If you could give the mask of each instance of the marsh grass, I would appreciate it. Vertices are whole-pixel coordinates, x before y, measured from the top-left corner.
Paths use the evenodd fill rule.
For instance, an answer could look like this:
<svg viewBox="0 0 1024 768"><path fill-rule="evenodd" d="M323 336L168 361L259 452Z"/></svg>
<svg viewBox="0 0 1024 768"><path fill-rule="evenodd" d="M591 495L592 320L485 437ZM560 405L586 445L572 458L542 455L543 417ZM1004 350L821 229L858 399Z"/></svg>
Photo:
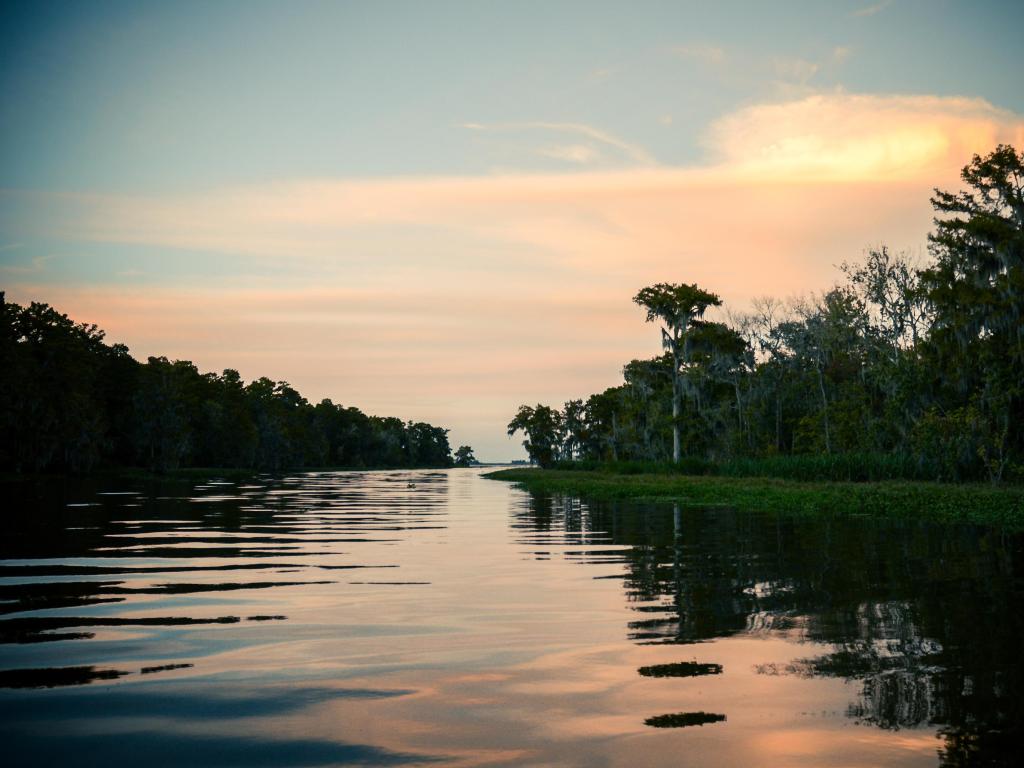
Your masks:
<svg viewBox="0 0 1024 768"><path fill-rule="evenodd" d="M837 453L835 454L795 455L752 458L737 458L716 462L694 457L683 457L680 463L627 461L613 462L582 461L576 462L560 462L555 468L568 471L578 470L627 475L648 474L702 475L729 477L769 477L805 481L835 481L866 482L892 480L932 481L938 477L938 470L927 462L910 456L876 453Z"/></svg>
<svg viewBox="0 0 1024 768"><path fill-rule="evenodd" d="M809 481L780 478L709 475L684 475L674 472L629 473L612 471L509 469L486 474L489 478L517 483L530 492L556 493L603 500L665 501L700 507L724 506L739 509L789 514L833 514L912 518L946 521L965 521L1024 529L1024 485L994 486L982 484L953 484L900 480L856 482L844 481Z"/></svg>

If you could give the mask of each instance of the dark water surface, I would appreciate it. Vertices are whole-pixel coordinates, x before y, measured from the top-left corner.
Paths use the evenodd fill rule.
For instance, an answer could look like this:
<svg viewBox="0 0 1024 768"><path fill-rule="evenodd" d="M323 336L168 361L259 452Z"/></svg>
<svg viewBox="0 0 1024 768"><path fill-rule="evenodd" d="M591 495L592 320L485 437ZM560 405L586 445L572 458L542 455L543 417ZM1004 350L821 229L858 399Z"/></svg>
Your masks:
<svg viewBox="0 0 1024 768"><path fill-rule="evenodd" d="M588 504L575 499L534 496L466 470L315 474L240 483L160 484L133 481L4 488L4 532L0 549L0 735L4 765L293 766L418 764L588 766L907 766L1016 764L1024 715L1024 538L995 529L856 519L813 520L655 506Z"/></svg>

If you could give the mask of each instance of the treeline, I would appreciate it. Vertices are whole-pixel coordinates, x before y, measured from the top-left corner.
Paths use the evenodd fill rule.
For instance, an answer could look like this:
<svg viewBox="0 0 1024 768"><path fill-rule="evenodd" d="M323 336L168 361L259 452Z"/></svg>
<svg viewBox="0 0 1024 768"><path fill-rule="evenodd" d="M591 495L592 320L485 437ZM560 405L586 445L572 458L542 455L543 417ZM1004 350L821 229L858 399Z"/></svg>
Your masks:
<svg viewBox="0 0 1024 768"><path fill-rule="evenodd" d="M977 156L961 172L968 189L954 194L937 190L931 201L937 214L925 264L881 248L870 251L861 263L842 265L842 280L823 294L789 302L768 298L756 300L751 312L725 312L726 322L704 320L705 311L722 305L718 296L695 285L662 283L641 290L633 299L661 329L663 355L626 364L622 384L558 408L522 406L509 425L509 435L522 431L530 458L546 467L563 460L592 463L673 461L684 466L729 465L752 460L769 464L787 456L824 457L823 465L865 462L891 468L894 475L945 480L1024 478L1024 155L1003 144L985 158Z"/></svg>
<svg viewBox="0 0 1024 768"><path fill-rule="evenodd" d="M314 406L289 384L264 378L245 383L234 369L219 374L201 373L193 363L152 356L143 364L135 360L123 344L107 345L98 326L73 321L47 304L33 303L24 307L5 301L0 291L0 470L20 472L66 471L81 472L108 465L164 471L188 466L234 468L274 471L306 467L445 467L453 465L446 429L423 423L404 422L398 418L369 416L354 407L343 407L326 398Z"/></svg>

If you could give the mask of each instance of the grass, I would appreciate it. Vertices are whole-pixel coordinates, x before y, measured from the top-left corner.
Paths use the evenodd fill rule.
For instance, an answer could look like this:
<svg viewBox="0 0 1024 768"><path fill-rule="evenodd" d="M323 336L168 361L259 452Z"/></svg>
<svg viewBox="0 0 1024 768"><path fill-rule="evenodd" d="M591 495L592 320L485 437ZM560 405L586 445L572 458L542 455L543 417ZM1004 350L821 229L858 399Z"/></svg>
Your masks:
<svg viewBox="0 0 1024 768"><path fill-rule="evenodd" d="M691 506L725 506L738 509L793 514L843 514L914 518L944 521L965 521L1024 529L1024 487L971 484L954 485L931 482L892 480L865 482L833 481L803 481L779 478L708 475L681 475L675 472L648 472L633 474L614 471L507 469L486 474L487 478L513 482L530 491L565 494L604 500L668 501Z"/></svg>
<svg viewBox="0 0 1024 768"><path fill-rule="evenodd" d="M600 462L592 461L560 462L557 469L608 472L615 474L645 474L649 473L695 475L714 475L730 477L765 477L809 481L849 481L854 482L896 480L935 480L938 473L930 464L908 456L879 453L835 453L837 454L792 455L752 458L738 458L715 462L695 457L683 457L680 463L639 461Z"/></svg>

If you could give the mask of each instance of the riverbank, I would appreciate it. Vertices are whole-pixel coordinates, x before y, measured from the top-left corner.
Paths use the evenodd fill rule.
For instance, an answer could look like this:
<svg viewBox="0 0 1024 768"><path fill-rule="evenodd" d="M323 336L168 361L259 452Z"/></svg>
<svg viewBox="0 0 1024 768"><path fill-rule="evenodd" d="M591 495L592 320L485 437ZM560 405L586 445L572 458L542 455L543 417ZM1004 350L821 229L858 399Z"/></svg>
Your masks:
<svg viewBox="0 0 1024 768"><path fill-rule="evenodd" d="M662 501L694 506L725 506L734 508L794 514L837 514L916 518L1001 525L1015 529L1024 529L1024 487L1018 485L1002 487L978 484L957 485L928 482L893 481L877 482L808 482L759 477L690 476L673 474L620 474L603 472L526 469L506 469L486 474L486 478L516 483L528 491L566 494L605 500Z"/></svg>

